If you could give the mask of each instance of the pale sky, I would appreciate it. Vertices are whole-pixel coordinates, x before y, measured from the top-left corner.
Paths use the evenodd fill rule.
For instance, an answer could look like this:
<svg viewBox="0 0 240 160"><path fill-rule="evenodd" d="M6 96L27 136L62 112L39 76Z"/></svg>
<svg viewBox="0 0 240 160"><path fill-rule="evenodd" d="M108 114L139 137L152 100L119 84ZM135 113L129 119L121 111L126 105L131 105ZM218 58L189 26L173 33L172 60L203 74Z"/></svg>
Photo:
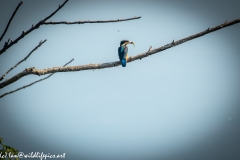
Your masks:
<svg viewBox="0 0 240 160"><path fill-rule="evenodd" d="M240 146L239 110L240 76L240 44L240 25L236 24L148 57L128 64L125 68L119 67L90 71L59 73L44 81L20 91L4 97L0 100L0 110L1 116L0 127L0 137L4 138L5 143L25 153L40 152L55 154L66 153L66 159L159 159L176 160L193 159L206 160L216 158L220 160L240 158L238 150ZM106 1L72 1L68 2L61 10L48 21L106 20L111 20L141 16L141 19L116 23L69 25L52 25L42 26L28 35L0 56L0 76L25 56L42 40L47 39L45 43L17 68L10 72L6 78L10 78L28 67L35 67L40 69L63 65L74 57L75 59L70 65L82 65L92 63L103 63L119 60L117 51L121 40L127 39L135 42L135 47L128 45L129 57L147 51L149 47L156 48L170 43L173 39L177 40L234 19L240 18L239 1L233 1ZM15 39L24 31L54 11L63 1L37 1L23 0L23 4L18 11L11 24L8 31L0 45L2 47L8 38ZM2 33L13 11L20 1L5 1L0 1L0 33ZM37 80L45 76L30 75L0 90L0 95Z"/></svg>

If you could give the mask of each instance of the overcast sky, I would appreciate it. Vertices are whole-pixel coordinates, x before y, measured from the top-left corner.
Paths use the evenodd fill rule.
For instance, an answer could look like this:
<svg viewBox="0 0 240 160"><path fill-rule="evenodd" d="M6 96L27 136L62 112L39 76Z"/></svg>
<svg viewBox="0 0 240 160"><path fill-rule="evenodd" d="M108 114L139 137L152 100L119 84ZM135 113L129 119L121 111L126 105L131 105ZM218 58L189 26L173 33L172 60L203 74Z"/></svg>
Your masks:
<svg viewBox="0 0 240 160"><path fill-rule="evenodd" d="M66 160L81 159L109 159L113 160L144 159L185 160L189 159L200 160L213 160L240 159L240 119L239 115L240 111L240 52L240 24L236 24L148 57L128 64L125 68L120 66L101 70L63 73L58 73L46 80L23 90L4 97L0 99L0 137L4 138L4 143L13 147L26 154L33 152L41 152L53 154L59 154L66 153ZM40 69L63 65L74 57L76 59L69 65L82 65L92 63L103 63L119 60L117 51L121 40L127 39L135 42L136 46L128 45L129 57L147 51L150 46L157 48L171 42L194 34L228 21L240 18L239 1L142 1L69 1L57 14L48 21L105 20L111 20L141 16L141 19L116 23L69 25L52 25L42 26L28 35L0 56L0 75L4 74L7 70L23 58L42 40L47 39L45 43L17 68L10 72L6 78L11 77L28 67L35 67ZM13 20L4 38L0 43L0 49L8 38L15 39L24 31L54 11L63 1L39 1L23 0L23 3ZM13 1L1 0L0 5L0 34L4 31L5 27L15 8L20 1ZM0 95L32 82L45 76L29 75L10 85L0 90Z"/></svg>

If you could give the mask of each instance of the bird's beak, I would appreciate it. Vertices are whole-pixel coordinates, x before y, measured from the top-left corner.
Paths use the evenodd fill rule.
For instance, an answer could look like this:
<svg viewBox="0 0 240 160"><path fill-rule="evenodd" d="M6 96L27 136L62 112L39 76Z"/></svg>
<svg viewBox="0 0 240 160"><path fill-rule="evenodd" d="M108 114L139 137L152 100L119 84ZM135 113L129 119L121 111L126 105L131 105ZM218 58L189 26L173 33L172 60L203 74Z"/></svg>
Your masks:
<svg viewBox="0 0 240 160"><path fill-rule="evenodd" d="M129 42L134 45L135 48L135 45L133 41Z"/></svg>

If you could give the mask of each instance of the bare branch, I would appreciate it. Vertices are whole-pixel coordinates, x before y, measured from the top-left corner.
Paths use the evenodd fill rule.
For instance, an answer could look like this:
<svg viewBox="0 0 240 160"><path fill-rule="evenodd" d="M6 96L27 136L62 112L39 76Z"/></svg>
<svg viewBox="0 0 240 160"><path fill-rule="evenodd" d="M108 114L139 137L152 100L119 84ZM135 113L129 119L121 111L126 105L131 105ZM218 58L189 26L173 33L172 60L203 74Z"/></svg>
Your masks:
<svg viewBox="0 0 240 160"><path fill-rule="evenodd" d="M4 78L9 72L15 68L24 61L36 50L45 42L48 40L45 39L44 41L40 41L38 45L23 59L21 60L7 71L7 72L0 77L0 81L4 79Z"/></svg>
<svg viewBox="0 0 240 160"><path fill-rule="evenodd" d="M13 45L15 44L25 36L34 30L40 27L43 23L44 22L50 18L58 11L66 4L68 0L64 0L66 1L61 5L59 5L59 6L55 11L45 18L37 23L35 26L33 24L30 29L26 31L22 31L22 34L16 39L12 41L11 40L9 44L4 43L6 44L4 46L0 51L0 55Z"/></svg>
<svg viewBox="0 0 240 160"><path fill-rule="evenodd" d="M133 20L141 18L141 16L136 17L136 16L132 18L121 19L113 20L102 20L88 21L90 20L85 21L81 21L69 22L65 21L55 22L45 22L41 23L44 25L48 25L63 24L68 24L66 25L77 24L92 23L106 23L115 22L119 22Z"/></svg>
<svg viewBox="0 0 240 160"><path fill-rule="evenodd" d="M91 70L107 68L115 67L121 64L118 60L114 62L95 64L91 64L75 66L60 67L56 67L43 69L36 69L35 67L29 68L27 68L23 71L2 83L0 84L0 88L3 88L8 85L27 75L33 74L38 75L42 75L59 72L67 72L76 71ZM240 19L235 19L233 21L218 25L218 26L211 28L196 34L190 36L170 43L165 45L158 48L153 49L150 51L145 52L132 57L129 57L127 60L128 63L140 59L144 58L150 55L152 55L170 48L181 44L191 40L197 38L226 27L236 24L240 22Z"/></svg>
<svg viewBox="0 0 240 160"><path fill-rule="evenodd" d="M0 38L0 42L1 41L8 29L10 24L16 13L19 8L23 3L22 1L21 1L16 8L11 17L9 20L9 21L3 33Z"/></svg>
<svg viewBox="0 0 240 160"><path fill-rule="evenodd" d="M44 80L52 76L54 73L51 74L46 77L33 82L29 84L16 89L16 90L11 91L4 94L0 95L0 99L1 98L9 94L13 93L22 89L24 89L31 86L32 85ZM71 60L62 67L66 66L74 60L74 58Z"/></svg>
<svg viewBox="0 0 240 160"><path fill-rule="evenodd" d="M50 18L64 6L68 1L69 0L65 0L65 1L62 5L58 5L60 6L52 13L44 19L42 21L44 22Z"/></svg>
<svg viewBox="0 0 240 160"><path fill-rule="evenodd" d="M72 59L64 65L62 66L64 67L71 63L73 60L74 62L74 58Z"/></svg>
<svg viewBox="0 0 240 160"><path fill-rule="evenodd" d="M26 31L22 31L22 34L17 38L9 43L6 42L2 49L0 51L0 55L2 54L13 45L15 44L25 36L27 35L34 30L39 28L41 25L54 24L76 24L93 23L101 23L118 22L132 20L142 18L140 17L136 17L136 16L132 18L122 19L114 20L98 21L84 21L68 22L64 21L60 22L46 22L46 20L48 20L50 18L57 12L66 4L68 0L64 0L66 1L61 5L59 5L59 6L55 11L45 18L37 23L36 25L32 25L31 28Z"/></svg>

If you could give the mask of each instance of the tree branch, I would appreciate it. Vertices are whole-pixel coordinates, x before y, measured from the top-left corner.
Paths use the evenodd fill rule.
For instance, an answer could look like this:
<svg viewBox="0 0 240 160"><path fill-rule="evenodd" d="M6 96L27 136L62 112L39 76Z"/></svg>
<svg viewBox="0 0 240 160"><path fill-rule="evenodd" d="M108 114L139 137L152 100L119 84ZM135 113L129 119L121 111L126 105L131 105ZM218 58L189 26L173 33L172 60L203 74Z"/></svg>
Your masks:
<svg viewBox="0 0 240 160"><path fill-rule="evenodd" d="M2 83L0 84L0 88L3 88L8 85L27 75L33 74L38 75L43 75L51 73L62 72L80 71L87 70L91 70L107 68L115 67L121 64L118 60L114 62L95 64L91 64L75 66L60 67L56 67L43 69L36 69L35 67L29 68L27 68L23 71ZM132 57L129 57L127 61L128 63L140 59L144 58L150 55L152 55L170 48L181 44L191 40L202 36L226 27L236 24L240 22L240 19L235 19L235 20L221 24L212 28L209 28L206 30L190 36L176 41L173 40L172 42L161 47L157 48L151 50L137 55Z"/></svg>
<svg viewBox="0 0 240 160"><path fill-rule="evenodd" d="M23 59L21 60L7 71L7 72L0 77L0 81L4 79L4 78L9 72L15 68L24 61L36 50L45 42L48 40L45 39L44 41L40 41L38 45Z"/></svg>
<svg viewBox="0 0 240 160"><path fill-rule="evenodd" d="M6 42L2 49L0 51L0 55L2 54L8 49L15 44L25 36L27 35L34 30L39 28L41 25L56 24L76 24L93 23L101 23L118 22L132 20L142 18L140 17L136 17L136 16L132 18L122 19L114 20L92 21L84 21L68 22L64 21L58 22L46 22L46 20L48 20L50 18L57 12L66 4L68 0L64 0L66 1L61 5L59 5L59 6L55 11L45 18L37 23L36 25L32 25L32 27L26 31L22 31L22 33L19 37L12 41L9 42L11 43Z"/></svg>
<svg viewBox="0 0 240 160"><path fill-rule="evenodd" d="M11 91L4 94L0 95L0 99L1 98L9 94L13 93L22 89L24 89L32 85L44 80L52 76L54 73L51 74L46 77L33 82L29 84L16 89L16 90ZM73 59L66 63L63 67L66 66L74 60L74 57Z"/></svg>
<svg viewBox="0 0 240 160"><path fill-rule="evenodd" d="M0 42L1 41L8 29L10 24L16 13L19 8L23 3L22 1L21 1L16 8L11 17L9 20L9 21L3 33L0 38Z"/></svg>
<svg viewBox="0 0 240 160"><path fill-rule="evenodd" d="M102 20L88 21L90 20L85 21L81 21L69 22L65 21L55 22L45 22L41 23L44 25L48 25L63 24L68 24L66 25L77 24L92 23L103 23L118 22L132 20L138 19L142 17L140 16L136 17L136 16L132 18L121 19L113 20Z"/></svg>
<svg viewBox="0 0 240 160"><path fill-rule="evenodd" d="M59 5L59 6L55 11L45 18L37 23L36 25L32 25L32 27L28 30L25 32L26 31L22 31L22 34L16 39L12 41L8 44L9 43L5 43L5 44L1 50L0 51L0 55L13 45L15 44L25 36L34 30L40 27L43 23L44 22L50 18L58 11L66 4L68 0L64 0L66 1L61 5Z"/></svg>

